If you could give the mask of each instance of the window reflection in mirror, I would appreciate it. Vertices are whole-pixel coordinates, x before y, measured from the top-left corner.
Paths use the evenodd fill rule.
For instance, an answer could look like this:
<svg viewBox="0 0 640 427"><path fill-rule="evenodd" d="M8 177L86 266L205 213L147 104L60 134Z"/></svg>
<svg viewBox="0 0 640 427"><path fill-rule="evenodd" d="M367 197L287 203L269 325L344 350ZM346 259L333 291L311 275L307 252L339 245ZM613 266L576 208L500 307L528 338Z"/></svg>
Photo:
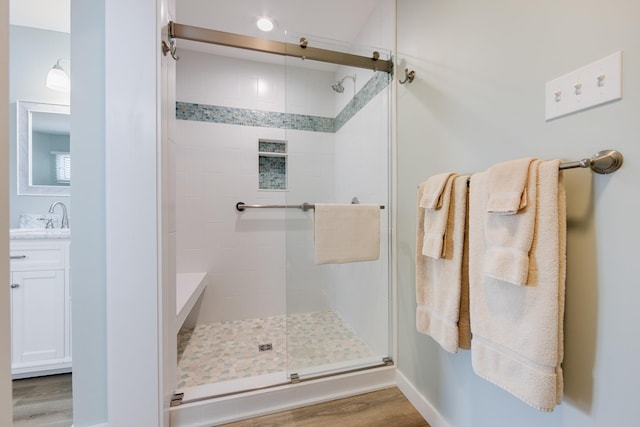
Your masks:
<svg viewBox="0 0 640 427"><path fill-rule="evenodd" d="M69 188L71 180L70 135L70 111L69 106L18 101L18 195L69 195Z"/></svg>

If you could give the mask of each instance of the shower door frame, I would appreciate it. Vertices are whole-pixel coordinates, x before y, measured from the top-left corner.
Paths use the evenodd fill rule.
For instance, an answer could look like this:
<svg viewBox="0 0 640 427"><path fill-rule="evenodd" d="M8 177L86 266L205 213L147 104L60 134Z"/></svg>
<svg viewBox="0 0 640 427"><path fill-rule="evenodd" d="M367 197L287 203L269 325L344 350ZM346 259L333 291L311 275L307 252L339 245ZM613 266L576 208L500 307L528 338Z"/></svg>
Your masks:
<svg viewBox="0 0 640 427"><path fill-rule="evenodd" d="M298 364L292 364L293 353L291 352L290 341L296 334L291 332L294 328L289 329L289 322L287 322L287 375L291 382L295 383L327 378L337 375L360 372L362 371L394 365L396 335L393 327L394 323L394 311L393 303L394 299L393 282L393 246L392 242L393 219L391 205L393 197L393 150L392 146L393 142L393 130L392 121L393 113L392 109L393 101L393 92L392 88L393 76L392 72L387 72L384 76L384 84L381 89L373 91L375 95L368 97L365 93L371 91L371 87L376 86L371 83L379 83L383 77L384 72L374 67L363 66L365 79L363 81L360 74L362 70L346 69L340 69L335 72L358 73L361 83L361 87L356 87L354 78L354 89L353 98L343 106L335 105L339 107L335 112L337 125L333 131L335 136L338 137L340 129L350 123L352 119L357 123L357 118L361 109L365 109L366 106L375 99L376 103L380 102L384 103L387 102L385 122L386 122L386 128L375 129L368 136L384 143L384 154L382 149L377 152L383 160L384 164L384 175L387 177L384 180L386 187L383 195L378 194L382 199L371 198L371 193L369 200L363 201L363 203L367 203L380 204L381 220L381 234L380 244L387 246L382 248L380 261L370 261L366 263L360 263L358 262L340 265L333 264L335 268L340 269L347 265L359 267L374 262L380 262L385 264L384 285L383 291L386 292L386 312L384 317L386 321L384 326L376 324L375 330L377 331L383 328L386 333L381 341L386 341L384 349L381 349L375 333L373 336L361 327L358 331L358 316L350 319L348 314L351 310L345 310L343 301L341 311L339 302L328 303L331 311L335 311L336 315L344 322L344 326L353 332L356 340L361 341L371 350L371 354L367 356L355 356L355 353L351 353L353 358L332 362L327 360L324 364L317 361L305 366L293 366ZM299 210L306 212L310 210L313 212L314 202L328 201L326 200L315 200L314 197L318 197L312 190L310 195L306 190L302 190L302 194L293 195L287 191L286 202L288 207L296 207L300 209L287 209L285 213L285 219L301 218ZM288 33L286 36L288 41L309 38L309 43L320 44L334 50L326 50L329 52L337 52L338 49L348 51L354 49L359 52L377 49L377 47L359 45L349 42L318 38L316 41L314 36L308 36L298 33ZM338 189L334 197L339 197L330 202L339 203L360 203L359 196L361 198L364 194L350 194L346 200L343 193L340 197ZM295 304L291 305L288 297L285 305L287 310L287 316L297 313L301 313L300 308L292 308ZM289 287L291 283L290 269L289 265L294 265L298 263L287 261L287 296L289 296ZM358 188L362 191L362 182L358 183L357 180L346 185L350 191ZM343 272L341 278L339 273L334 277L340 280L336 287L349 287L351 283L342 283L345 277ZM344 110L351 110L351 113L344 122L340 122L337 118L343 116ZM290 253L295 253L299 250L304 250L308 245L303 245L303 248L298 248L291 250L287 247L287 259ZM289 61L285 61L285 70L292 66L295 68L300 61L293 61L289 65ZM356 64L344 62L339 64L349 67L358 67ZM388 54L391 59L392 57L391 51L385 50L382 54ZM365 317L369 318L376 313L370 311ZM310 268L329 268L325 265L323 266L313 266ZM372 70L374 75L370 76L365 70ZM313 236L313 225L309 234ZM288 143L291 143L290 138L286 137ZM294 58L300 58L296 55L290 55ZM375 285L371 282L367 282L375 287L379 284ZM299 205L296 205L304 200L306 202ZM313 66L302 67L314 69ZM392 59L384 62L392 63ZM355 57L358 55L344 54ZM376 170L376 175L380 176L377 169ZM322 287L327 284L317 284ZM357 127L358 131L362 130L361 127ZM355 303L353 301L348 305L350 306ZM380 96L387 97L380 100ZM360 105L354 109L353 105ZM297 281L300 282L300 277L297 277ZM340 180L339 176L333 178ZM353 132L353 129L345 132ZM359 171L351 171L357 174ZM310 242L311 248L314 242ZM333 276L337 273L329 273ZM310 328L309 332L313 334L313 332ZM310 353L316 353L313 349ZM290 128L285 129L288 133ZM320 277L325 274L319 273ZM287 238L287 245L288 247L289 242ZM376 50L377 56L379 58L378 52ZM388 233L384 237L383 233ZM341 301L340 296L337 301ZM324 322L320 320L320 325ZM286 109L290 108L287 104ZM317 62L323 62L321 59ZM314 114L309 111L308 114ZM366 127L372 127L372 124ZM335 64L339 62L331 62ZM368 86L368 90L364 89ZM310 254L312 258L314 254ZM342 299L344 302L344 294ZM358 291L357 294L361 295Z"/></svg>
<svg viewBox="0 0 640 427"><path fill-rule="evenodd" d="M389 86L389 125L387 139L387 160L388 184L387 202L390 206L394 200L394 140L393 121L395 100L393 93L393 57L388 60L380 59L379 52L373 51L371 57L360 56L337 51L309 47L307 39L301 37L299 45L263 39L181 24L171 21L168 26L168 44L163 41L163 55L170 53L177 61L175 39L187 40L303 59L307 59L389 73L390 77ZM394 246L394 211L388 206L388 251L386 263L388 263L387 286L389 305L387 316L388 344L388 356L381 358L380 362L344 369L337 371L300 378L294 376L285 382L273 381L255 386L222 393L196 392L194 397L179 397L172 404L178 406L183 403L194 404L220 398L228 398L250 393L286 388L289 386L339 376L347 377L364 373L363 381L371 381L390 386L391 370L394 370L394 362L397 346L397 338L394 330L396 311L392 302L395 301L394 279L395 275ZM383 367L382 372L368 374L364 371L378 370Z"/></svg>

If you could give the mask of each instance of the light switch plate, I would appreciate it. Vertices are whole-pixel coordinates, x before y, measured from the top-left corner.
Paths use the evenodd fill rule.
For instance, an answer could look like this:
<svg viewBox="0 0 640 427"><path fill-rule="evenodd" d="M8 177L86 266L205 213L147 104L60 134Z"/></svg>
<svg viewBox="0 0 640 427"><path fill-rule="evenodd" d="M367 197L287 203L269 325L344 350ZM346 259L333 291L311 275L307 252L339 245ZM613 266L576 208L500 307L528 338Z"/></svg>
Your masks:
<svg viewBox="0 0 640 427"><path fill-rule="evenodd" d="M545 83L545 120L549 120L622 98L622 50L588 65Z"/></svg>

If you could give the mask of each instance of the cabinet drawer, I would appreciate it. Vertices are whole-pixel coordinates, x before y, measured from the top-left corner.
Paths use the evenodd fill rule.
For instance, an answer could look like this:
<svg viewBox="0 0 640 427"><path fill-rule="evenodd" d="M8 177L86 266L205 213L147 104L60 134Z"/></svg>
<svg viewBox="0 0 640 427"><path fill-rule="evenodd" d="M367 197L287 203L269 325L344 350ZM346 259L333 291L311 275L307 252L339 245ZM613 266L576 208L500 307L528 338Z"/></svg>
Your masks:
<svg viewBox="0 0 640 427"><path fill-rule="evenodd" d="M12 271L19 271L27 269L42 268L65 268L65 245L43 245L36 248L19 245L12 245L10 252L10 267Z"/></svg>

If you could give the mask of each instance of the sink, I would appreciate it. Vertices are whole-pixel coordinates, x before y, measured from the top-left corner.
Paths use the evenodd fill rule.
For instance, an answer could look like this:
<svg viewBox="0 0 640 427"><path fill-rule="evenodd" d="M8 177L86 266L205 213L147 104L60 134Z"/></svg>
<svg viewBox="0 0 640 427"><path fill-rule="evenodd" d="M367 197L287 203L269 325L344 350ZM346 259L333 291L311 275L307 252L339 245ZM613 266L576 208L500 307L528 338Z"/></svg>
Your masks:
<svg viewBox="0 0 640 427"><path fill-rule="evenodd" d="M10 239L65 239L70 237L70 229L54 229L32 228L18 228L14 229L10 229Z"/></svg>

